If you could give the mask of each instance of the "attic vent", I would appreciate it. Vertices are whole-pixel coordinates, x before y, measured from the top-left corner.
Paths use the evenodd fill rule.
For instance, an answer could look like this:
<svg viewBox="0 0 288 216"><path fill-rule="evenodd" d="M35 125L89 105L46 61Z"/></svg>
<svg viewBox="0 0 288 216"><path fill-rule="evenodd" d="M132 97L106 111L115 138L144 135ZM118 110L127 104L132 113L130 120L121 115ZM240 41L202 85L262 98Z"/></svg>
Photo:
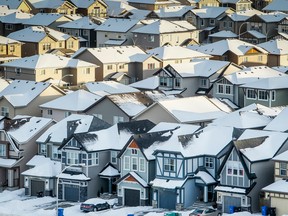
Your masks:
<svg viewBox="0 0 288 216"><path fill-rule="evenodd" d="M18 84L20 81L21 80L18 80ZM27 83L27 82L26 81L26 83Z"/></svg>
<svg viewBox="0 0 288 216"><path fill-rule="evenodd" d="M34 90L36 88L34 87L30 90Z"/></svg>
<svg viewBox="0 0 288 216"><path fill-rule="evenodd" d="M42 122L41 121L41 120L37 120L36 123Z"/></svg>

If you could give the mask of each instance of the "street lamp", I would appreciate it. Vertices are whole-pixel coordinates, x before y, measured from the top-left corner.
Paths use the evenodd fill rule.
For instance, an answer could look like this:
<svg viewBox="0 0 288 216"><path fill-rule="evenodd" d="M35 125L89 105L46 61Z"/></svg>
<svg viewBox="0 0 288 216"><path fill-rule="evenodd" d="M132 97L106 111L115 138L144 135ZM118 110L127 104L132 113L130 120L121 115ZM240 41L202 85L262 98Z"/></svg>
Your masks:
<svg viewBox="0 0 288 216"><path fill-rule="evenodd" d="M239 27L239 33L238 38L240 41L241 28L244 24L248 24L248 22L246 22L242 23Z"/></svg>
<svg viewBox="0 0 288 216"><path fill-rule="evenodd" d="M69 168L74 167L72 166L77 166L84 167L85 165L85 163L82 163L78 164L70 164L69 166L65 166L58 175L57 177L56 184L56 216L58 216L58 204L59 206L58 197L58 191L59 193L58 188L59 180L62 173Z"/></svg>
<svg viewBox="0 0 288 216"><path fill-rule="evenodd" d="M60 84L63 79L63 78L68 77L73 77L75 75L71 74L67 74L63 76L62 76L60 80L59 81L58 86L60 86Z"/></svg>

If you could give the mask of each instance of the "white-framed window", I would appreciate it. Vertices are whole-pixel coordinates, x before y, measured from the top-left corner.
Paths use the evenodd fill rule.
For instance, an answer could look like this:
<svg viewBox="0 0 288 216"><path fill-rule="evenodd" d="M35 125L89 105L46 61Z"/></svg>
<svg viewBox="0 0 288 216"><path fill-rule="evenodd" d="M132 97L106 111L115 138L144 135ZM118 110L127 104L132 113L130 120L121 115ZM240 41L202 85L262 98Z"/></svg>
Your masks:
<svg viewBox="0 0 288 216"><path fill-rule="evenodd" d="M52 109L48 109L47 112L48 115L52 115L53 114L53 110Z"/></svg>
<svg viewBox="0 0 288 216"><path fill-rule="evenodd" d="M171 158L164 158L164 171L173 172L177 171L176 170L175 163L175 159Z"/></svg>
<svg viewBox="0 0 288 216"><path fill-rule="evenodd" d="M278 173L282 176L285 176L286 178L287 174L287 163L283 162L280 162L279 166L280 168L280 172Z"/></svg>
<svg viewBox="0 0 288 216"><path fill-rule="evenodd" d="M117 164L117 151L111 151L111 163L116 164Z"/></svg>
<svg viewBox="0 0 288 216"><path fill-rule="evenodd" d="M176 78L174 79L175 83L175 87L180 87L181 85L181 79L180 78Z"/></svg>
<svg viewBox="0 0 288 216"><path fill-rule="evenodd" d="M153 35L148 35L148 42L154 42L155 40L155 36Z"/></svg>
<svg viewBox="0 0 288 216"><path fill-rule="evenodd" d="M120 64L119 67L119 69L124 69L125 64L124 66L124 64Z"/></svg>
<svg viewBox="0 0 288 216"><path fill-rule="evenodd" d="M138 171L138 158L136 157L132 157L131 160L131 164L133 172L134 171Z"/></svg>
<svg viewBox="0 0 288 216"><path fill-rule="evenodd" d="M260 100L267 101L268 99L268 95L266 91L262 90L258 90L258 99Z"/></svg>
<svg viewBox="0 0 288 216"><path fill-rule="evenodd" d="M68 48L73 48L74 44L74 41L68 41L68 46L67 44Z"/></svg>
<svg viewBox="0 0 288 216"><path fill-rule="evenodd" d="M205 167L209 169L214 168L214 159L211 157L205 157Z"/></svg>
<svg viewBox="0 0 288 216"><path fill-rule="evenodd" d="M148 70L152 70L155 69L155 63L149 63L148 66Z"/></svg>
<svg viewBox="0 0 288 216"><path fill-rule="evenodd" d="M5 157L6 155L6 145L4 144L0 144L0 157Z"/></svg>
<svg viewBox="0 0 288 216"><path fill-rule="evenodd" d="M261 55L258 56L258 61L261 61L259 62L263 61L263 56Z"/></svg>
<svg viewBox="0 0 288 216"><path fill-rule="evenodd" d="M98 152L94 152L92 153L91 154L91 165L98 165L99 163L99 153Z"/></svg>
<svg viewBox="0 0 288 216"><path fill-rule="evenodd" d="M56 160L60 160L61 158L61 152L62 151L58 150L58 146L52 146L52 159Z"/></svg>
<svg viewBox="0 0 288 216"><path fill-rule="evenodd" d="M43 43L42 45L42 49L45 50L50 50L51 48L51 43Z"/></svg>
<svg viewBox="0 0 288 216"><path fill-rule="evenodd" d="M10 53L11 52L15 52L15 46L14 45L10 45L9 48Z"/></svg>
<svg viewBox="0 0 288 216"><path fill-rule="evenodd" d="M82 70L82 74L90 74L90 68L83 68Z"/></svg>
<svg viewBox="0 0 288 216"><path fill-rule="evenodd" d="M113 66L114 65L107 65L107 70L112 70Z"/></svg>
<svg viewBox="0 0 288 216"><path fill-rule="evenodd" d="M113 124L116 124L120 122L124 122L124 117L120 116L113 116Z"/></svg>
<svg viewBox="0 0 288 216"><path fill-rule="evenodd" d="M141 172L145 172L145 159L143 158L139 158L139 171Z"/></svg>
<svg viewBox="0 0 288 216"><path fill-rule="evenodd" d="M207 79L200 79L200 86L203 87L207 87L207 82L208 84Z"/></svg>
<svg viewBox="0 0 288 216"><path fill-rule="evenodd" d="M47 147L46 144L42 143L41 143L39 147L39 154L47 156L46 155L47 151Z"/></svg>
<svg viewBox="0 0 288 216"><path fill-rule="evenodd" d="M239 162L229 161L226 166L226 170L227 176L232 176L243 177L244 175L244 169L241 163Z"/></svg>
<svg viewBox="0 0 288 216"><path fill-rule="evenodd" d="M246 91L246 95L247 99L256 99L256 94L254 89L247 89Z"/></svg>
<svg viewBox="0 0 288 216"><path fill-rule="evenodd" d="M123 168L124 166L124 170L130 170L130 157L126 156L124 156L124 161L123 164L124 162Z"/></svg>
<svg viewBox="0 0 288 216"><path fill-rule="evenodd" d="M133 148L131 148L131 154L133 155L137 155L138 153L137 149Z"/></svg>
<svg viewBox="0 0 288 216"><path fill-rule="evenodd" d="M1 107L1 116L9 117L9 108L7 107Z"/></svg>
<svg viewBox="0 0 288 216"><path fill-rule="evenodd" d="M214 19L210 19L210 25L215 25L215 20Z"/></svg>
<svg viewBox="0 0 288 216"><path fill-rule="evenodd" d="M101 114L94 114L94 116L100 119L103 119L103 115Z"/></svg>
<svg viewBox="0 0 288 216"><path fill-rule="evenodd" d="M172 79L169 77L160 77L160 86L167 87L172 87Z"/></svg>
<svg viewBox="0 0 288 216"><path fill-rule="evenodd" d="M66 161L68 165L75 164L79 164L79 154L76 152L67 152L67 159Z"/></svg>

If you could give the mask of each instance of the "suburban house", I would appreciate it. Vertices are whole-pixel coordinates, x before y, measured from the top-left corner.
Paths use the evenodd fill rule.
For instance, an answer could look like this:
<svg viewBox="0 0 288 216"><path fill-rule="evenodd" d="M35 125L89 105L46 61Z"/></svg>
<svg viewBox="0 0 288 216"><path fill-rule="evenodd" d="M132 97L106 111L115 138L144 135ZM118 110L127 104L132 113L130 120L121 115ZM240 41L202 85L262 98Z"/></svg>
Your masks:
<svg viewBox="0 0 288 216"><path fill-rule="evenodd" d="M117 94L107 95L96 101L95 103L85 110L86 114L94 115L110 124L115 124L119 122L127 122L132 121L132 118L150 106L155 102L165 100L170 100L179 96L171 95L166 95L160 91L144 91L140 92L126 93L121 93ZM148 119L152 121L152 119Z"/></svg>
<svg viewBox="0 0 288 216"><path fill-rule="evenodd" d="M38 117L24 116L19 115L11 119L4 119L3 125L1 126L0 133L0 150L0 183L2 187L12 190L16 189L23 188L25 183L24 178L20 174L27 169L26 164L37 152L36 139L48 128L54 124L52 120L47 118Z"/></svg>
<svg viewBox="0 0 288 216"><path fill-rule="evenodd" d="M178 98L166 100L162 100L152 104L152 105L142 111L133 117L134 120L141 120L148 119L157 124L161 122L182 123L194 124L204 126L211 122L213 120L222 116L226 115L232 111L232 108L215 98L209 98L205 96L194 96L192 97Z"/></svg>
<svg viewBox="0 0 288 216"><path fill-rule="evenodd" d="M286 151L276 156L272 159L274 162L274 182L271 184L266 186L261 190L265 193L264 198L264 204L265 204L269 207L277 208L276 209L277 215L284 215L287 211L288 192L287 188L288 184L287 178L288 180L288 151Z"/></svg>
<svg viewBox="0 0 288 216"><path fill-rule="evenodd" d="M96 32L93 30L104 21L91 17L86 16L79 19L59 25L58 26L58 27L62 33L63 32L66 34L72 35L75 37L79 38L80 47L96 47Z"/></svg>
<svg viewBox="0 0 288 216"><path fill-rule="evenodd" d="M262 48L256 45L251 44L237 39L226 39L209 44L188 46L190 48L193 50L205 53L211 55L213 60L220 60L229 61L234 63L238 65L242 65L246 67L252 66L267 65L268 63L268 52Z"/></svg>
<svg viewBox="0 0 288 216"><path fill-rule="evenodd" d="M138 80L140 80L144 77L150 76L160 68L161 61L158 58L146 53L140 48L136 46L117 46L113 47L91 48L80 48L72 57L93 63L99 66L96 70L96 81L110 80L111 76L116 75L120 75L117 80L119 82L125 84L129 84Z"/></svg>
<svg viewBox="0 0 288 216"><path fill-rule="evenodd" d="M99 100L102 96L94 94L90 92L81 89L76 91L75 91L63 96L50 101L39 106L41 110L42 116L42 117L51 118L57 121L57 122L63 119L72 114L85 114L85 110L95 103L98 99Z"/></svg>
<svg viewBox="0 0 288 216"><path fill-rule="evenodd" d="M43 82L48 79L52 79L57 80L58 86L62 86L64 81L70 85L74 86L83 84L83 83L95 80L95 71L97 66L91 63L87 62L77 59L72 59L67 57L50 54L44 54L40 55L35 55L14 60L10 62L4 63L0 66L4 67L4 73L6 78L12 79L31 80L29 81ZM53 64L50 63L53 62Z"/></svg>
<svg viewBox="0 0 288 216"><path fill-rule="evenodd" d="M136 8L144 10L150 10L150 11L159 9L160 8L171 6L176 6L180 5L180 2L173 0L148 0L144 2L143 1L135 0L127 0L128 4Z"/></svg>
<svg viewBox="0 0 288 216"><path fill-rule="evenodd" d="M219 184L215 189L217 192L217 207L225 213L234 212L229 208L239 208L243 211L258 212L261 210L259 195L263 187L267 186L274 181L274 165L272 158L288 149L288 144L287 142L288 138L287 133L246 129L236 141L235 139L233 146L227 154L219 169L219 173L220 180Z"/></svg>
<svg viewBox="0 0 288 216"><path fill-rule="evenodd" d="M261 9L266 12L278 12L278 11L286 13L288 12L288 8L286 6L284 2L286 1L282 0L270 1L272 0L268 1L268 5L267 5Z"/></svg>
<svg viewBox="0 0 288 216"><path fill-rule="evenodd" d="M10 83L7 87L0 92L0 101L1 115L6 117L13 118L18 115L41 116L41 111L39 105L59 97L65 95L65 92L59 88L51 84L43 82L39 82L22 80L15 80Z"/></svg>
<svg viewBox="0 0 288 216"><path fill-rule="evenodd" d="M268 65L269 67L280 66L288 66L288 41L283 39L274 39L276 40L272 40L256 45L264 49L268 52Z"/></svg>
<svg viewBox="0 0 288 216"><path fill-rule="evenodd" d="M228 7L232 8L236 11L240 11L251 10L252 8L252 4L253 2L249 0L220 0L220 5L223 7Z"/></svg>
<svg viewBox="0 0 288 216"><path fill-rule="evenodd" d="M16 59L20 58L22 53L21 51L22 47L23 44L20 42L16 40L11 39L3 36L0 36L0 64L6 62ZM0 70L1 72L1 68Z"/></svg>
<svg viewBox="0 0 288 216"><path fill-rule="evenodd" d="M100 196L104 193L116 194L116 189L112 183L119 178L120 174L118 170L119 162L117 155L122 149L133 134L144 133L149 130L155 125L149 121L145 120L126 123L118 123L106 129L84 133L74 134L63 143L59 148L62 152L61 160L63 168L67 167L65 172L61 173L59 176L60 180L59 187L59 198L63 200L72 201L78 201L82 202L89 198ZM83 168L75 167L68 167L69 165L85 163ZM113 171L110 175L106 174L108 170ZM69 125L68 127L68 134L69 132Z"/></svg>
<svg viewBox="0 0 288 216"><path fill-rule="evenodd" d="M213 87L213 83L225 74L229 74L234 72L240 70L240 67L231 62L214 60L201 60L196 59L187 63L177 64L170 64L154 73L154 75L159 76L159 89L162 90L175 90L183 89L181 95L185 97L193 96L198 95L209 95Z"/></svg>
<svg viewBox="0 0 288 216"><path fill-rule="evenodd" d="M68 35L58 31L51 29L47 27L39 26L32 26L21 30L10 33L7 37L24 43L22 47L22 56L28 56L47 53L50 49L68 49L72 53L79 49L79 39L73 36Z"/></svg>
<svg viewBox="0 0 288 216"><path fill-rule="evenodd" d="M36 141L38 148L38 155L35 155L31 160L27 162L28 170L22 173L25 180L24 186L26 195L35 196L56 196L56 177L60 174L62 169L61 164L61 150L58 148L68 139L70 139L73 134L81 133L85 133L92 130L94 131L98 130L102 130L106 128L110 127L110 125L97 118L93 116L73 114L58 122L45 131Z"/></svg>
<svg viewBox="0 0 288 216"><path fill-rule="evenodd" d="M237 39L238 37L238 35L237 35L231 31L229 30L221 30L223 31L219 31L215 33L208 35L208 40L211 44L212 43L223 40L228 39Z"/></svg>
<svg viewBox="0 0 288 216"><path fill-rule="evenodd" d="M213 88L213 97L220 98L224 98L228 99L240 107L244 107L244 97L246 97L246 92L243 92L243 88L239 88L244 84L261 80L265 78L286 76L285 74L274 69L264 66L259 66L257 67L251 67L245 68L234 73L221 77L219 80L215 81ZM255 100L253 100L254 104Z"/></svg>
<svg viewBox="0 0 288 216"><path fill-rule="evenodd" d="M215 193L214 189L217 184L217 171L223 159L230 148L233 138L237 137L236 131L231 127L208 126L200 130L193 129L188 126L180 126L174 129L171 133L167 133L162 135L167 137L165 141L155 145L153 155L155 158L156 168L156 178L150 182L153 190L153 206L160 208L181 210L181 209L193 206L196 203L200 203L203 205L213 205L215 198ZM226 136L219 137L219 134L225 134ZM216 135L218 138L215 140ZM211 140L213 143L211 146Z"/></svg>
<svg viewBox="0 0 288 216"><path fill-rule="evenodd" d="M172 20L186 20L188 21L186 14L194 8L193 6L181 5L177 6L171 6L159 8L158 10L155 10L148 14L147 18L159 19Z"/></svg>
<svg viewBox="0 0 288 216"><path fill-rule="evenodd" d="M4 0L0 0L0 5L6 5L9 9L14 10L18 10L26 13L30 13L32 9L30 5L29 4L26 0L8 0L10 1Z"/></svg>
<svg viewBox="0 0 288 216"><path fill-rule="evenodd" d="M190 0L179 0L180 3L184 5L188 5L192 6L196 8L211 7L219 7L220 5L220 4L219 0L196 0L198 1Z"/></svg>
<svg viewBox="0 0 288 216"><path fill-rule="evenodd" d="M195 26L184 20L175 21L161 20L142 20L141 22L145 25L132 31L133 35L133 40L137 46L141 47L143 50L147 50L151 49L165 45L169 45L176 46L185 45L192 40L198 42L199 40L199 30L197 30Z"/></svg>
<svg viewBox="0 0 288 216"><path fill-rule="evenodd" d="M80 0L70 0L76 7L76 12L77 14L81 14L82 16L97 17L103 17L103 18L107 17L107 8L108 6L105 1L101 0L90 0L86 1Z"/></svg>
<svg viewBox="0 0 288 216"><path fill-rule="evenodd" d="M281 38L288 39L288 26L287 28L288 21L288 17L286 17L280 22L279 22L277 27L279 36Z"/></svg>

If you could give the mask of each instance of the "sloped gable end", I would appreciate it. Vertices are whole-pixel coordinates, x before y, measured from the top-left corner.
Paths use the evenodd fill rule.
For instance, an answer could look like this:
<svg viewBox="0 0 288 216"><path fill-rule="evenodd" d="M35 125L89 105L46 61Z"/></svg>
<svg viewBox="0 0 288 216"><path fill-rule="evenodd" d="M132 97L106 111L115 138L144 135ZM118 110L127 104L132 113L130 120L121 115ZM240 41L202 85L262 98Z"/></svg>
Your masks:
<svg viewBox="0 0 288 216"><path fill-rule="evenodd" d="M124 179L124 181L131 182L137 182L137 181L133 176L129 175L128 177Z"/></svg>
<svg viewBox="0 0 288 216"><path fill-rule="evenodd" d="M128 148L140 149L139 148L139 147L134 139L128 146Z"/></svg>
<svg viewBox="0 0 288 216"><path fill-rule="evenodd" d="M246 52L245 55L261 54L259 53L261 53L258 49L254 48L252 48Z"/></svg>

